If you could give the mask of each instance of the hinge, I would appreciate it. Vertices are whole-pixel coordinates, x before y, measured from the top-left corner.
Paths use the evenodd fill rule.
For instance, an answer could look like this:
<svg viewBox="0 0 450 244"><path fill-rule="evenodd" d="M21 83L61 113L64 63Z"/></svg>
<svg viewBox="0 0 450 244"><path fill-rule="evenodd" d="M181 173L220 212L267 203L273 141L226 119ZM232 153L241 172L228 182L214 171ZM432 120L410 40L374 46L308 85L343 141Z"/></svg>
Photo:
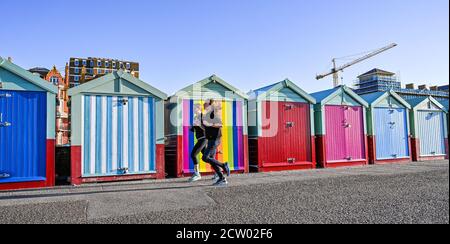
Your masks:
<svg viewBox="0 0 450 244"><path fill-rule="evenodd" d="M5 94L0 94L0 98L11 98L12 96L13 95L7 93Z"/></svg>
<svg viewBox="0 0 450 244"><path fill-rule="evenodd" d="M10 178L11 177L10 174L4 173L0 173L0 179L6 178Z"/></svg>

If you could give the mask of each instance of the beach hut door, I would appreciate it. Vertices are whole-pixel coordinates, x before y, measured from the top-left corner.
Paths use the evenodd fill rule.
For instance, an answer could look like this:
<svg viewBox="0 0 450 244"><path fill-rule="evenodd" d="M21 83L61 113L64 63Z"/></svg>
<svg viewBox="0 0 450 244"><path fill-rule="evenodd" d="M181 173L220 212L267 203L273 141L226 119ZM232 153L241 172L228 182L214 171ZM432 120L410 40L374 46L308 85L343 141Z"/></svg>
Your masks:
<svg viewBox="0 0 450 244"><path fill-rule="evenodd" d="M45 181L46 173L46 115L46 93L42 92L8 91L0 91L0 183L9 183L39 181Z"/></svg>

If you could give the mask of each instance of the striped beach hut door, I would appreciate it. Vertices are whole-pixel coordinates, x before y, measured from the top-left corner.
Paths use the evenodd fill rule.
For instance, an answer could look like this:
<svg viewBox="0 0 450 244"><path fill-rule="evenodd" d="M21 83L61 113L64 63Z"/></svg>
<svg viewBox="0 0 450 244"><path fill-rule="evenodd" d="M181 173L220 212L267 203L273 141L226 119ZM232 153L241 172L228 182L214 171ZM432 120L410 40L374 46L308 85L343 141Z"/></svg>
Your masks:
<svg viewBox="0 0 450 244"><path fill-rule="evenodd" d="M445 150L444 119L444 115L442 112L420 111L419 110L417 118L418 129L420 141L420 152L421 156L436 156L445 155Z"/></svg>
<svg viewBox="0 0 450 244"><path fill-rule="evenodd" d="M222 117L223 123L221 143L218 149L217 159L222 162L228 162L232 171L245 169L244 158L244 137L243 132L244 126L243 115L243 102L239 101L221 101L222 111ZM194 146L197 141L194 135L190 130L194 120L194 107L199 106L203 107L203 101L194 99L184 99L183 102L183 169L184 173L194 173L194 165L192 160L190 154ZM199 155L201 173L202 172L212 172L211 167L206 163L200 160L202 155Z"/></svg>
<svg viewBox="0 0 450 244"><path fill-rule="evenodd" d="M104 96L98 95L85 95L83 101L83 106L82 173L83 177L98 176L108 176L130 174L143 174L156 172L155 161L156 148L155 129L155 98L147 97Z"/></svg>
<svg viewBox="0 0 450 244"><path fill-rule="evenodd" d="M378 160L387 159L392 159L409 157L409 147L407 127L407 113L406 109L400 108L396 109L388 108L376 108L374 112L376 139L376 154Z"/></svg>

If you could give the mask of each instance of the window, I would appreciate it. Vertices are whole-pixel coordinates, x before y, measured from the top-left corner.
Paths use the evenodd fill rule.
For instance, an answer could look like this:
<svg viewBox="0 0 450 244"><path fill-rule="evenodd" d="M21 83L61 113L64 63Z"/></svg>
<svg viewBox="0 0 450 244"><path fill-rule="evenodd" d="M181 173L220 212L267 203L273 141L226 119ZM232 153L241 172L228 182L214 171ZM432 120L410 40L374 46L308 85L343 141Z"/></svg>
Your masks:
<svg viewBox="0 0 450 244"><path fill-rule="evenodd" d="M77 59L75 59L74 64L75 66L79 66L79 60Z"/></svg>
<svg viewBox="0 0 450 244"><path fill-rule="evenodd" d="M112 64L112 68L114 68L115 70L116 66L116 62L113 62Z"/></svg>
<svg viewBox="0 0 450 244"><path fill-rule="evenodd" d="M123 69L124 67L123 63L121 61L120 63L120 68Z"/></svg>
<svg viewBox="0 0 450 244"><path fill-rule="evenodd" d="M87 64L87 61L86 60L82 60L82 64L85 68Z"/></svg>
<svg viewBox="0 0 450 244"><path fill-rule="evenodd" d="M90 66L93 67L94 67L94 61L92 59L90 62Z"/></svg>
<svg viewBox="0 0 450 244"><path fill-rule="evenodd" d="M130 69L131 68L131 64L129 63L127 63L126 66L127 69Z"/></svg>
<svg viewBox="0 0 450 244"><path fill-rule="evenodd" d="M99 69L98 70L98 74L102 74L103 72L103 70Z"/></svg>
<svg viewBox="0 0 450 244"><path fill-rule="evenodd" d="M74 68L74 72L75 74L79 74L79 68Z"/></svg>
<svg viewBox="0 0 450 244"><path fill-rule="evenodd" d="M50 82L55 85L58 85L59 83L59 81L58 77L54 77L54 76L50 78Z"/></svg>
<svg viewBox="0 0 450 244"><path fill-rule="evenodd" d="M79 76L74 76L74 80L75 82L79 82L80 78Z"/></svg>
<svg viewBox="0 0 450 244"><path fill-rule="evenodd" d="M97 66L100 67L102 66L102 61L100 60L98 61L97 62Z"/></svg>
<svg viewBox="0 0 450 244"><path fill-rule="evenodd" d="M109 61L105 61L105 67L109 67Z"/></svg>

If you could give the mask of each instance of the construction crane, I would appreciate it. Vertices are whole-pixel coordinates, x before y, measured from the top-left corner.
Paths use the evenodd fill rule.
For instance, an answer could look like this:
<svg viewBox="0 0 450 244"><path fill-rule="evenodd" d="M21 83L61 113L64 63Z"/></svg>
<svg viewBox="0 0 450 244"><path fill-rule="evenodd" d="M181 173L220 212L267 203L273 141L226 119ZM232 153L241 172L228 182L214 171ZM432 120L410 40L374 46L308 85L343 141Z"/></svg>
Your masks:
<svg viewBox="0 0 450 244"><path fill-rule="evenodd" d="M377 55L389 50L399 45L395 44L397 43L392 43L392 44L372 52L368 54L349 63L343 65L339 67L337 67L336 62L336 58L332 59L333 67L331 71L327 73L315 76L317 80L319 80L324 78L330 75L333 75L333 81L334 87L336 87L340 85L339 78L339 72L340 72L349 67L366 60Z"/></svg>

